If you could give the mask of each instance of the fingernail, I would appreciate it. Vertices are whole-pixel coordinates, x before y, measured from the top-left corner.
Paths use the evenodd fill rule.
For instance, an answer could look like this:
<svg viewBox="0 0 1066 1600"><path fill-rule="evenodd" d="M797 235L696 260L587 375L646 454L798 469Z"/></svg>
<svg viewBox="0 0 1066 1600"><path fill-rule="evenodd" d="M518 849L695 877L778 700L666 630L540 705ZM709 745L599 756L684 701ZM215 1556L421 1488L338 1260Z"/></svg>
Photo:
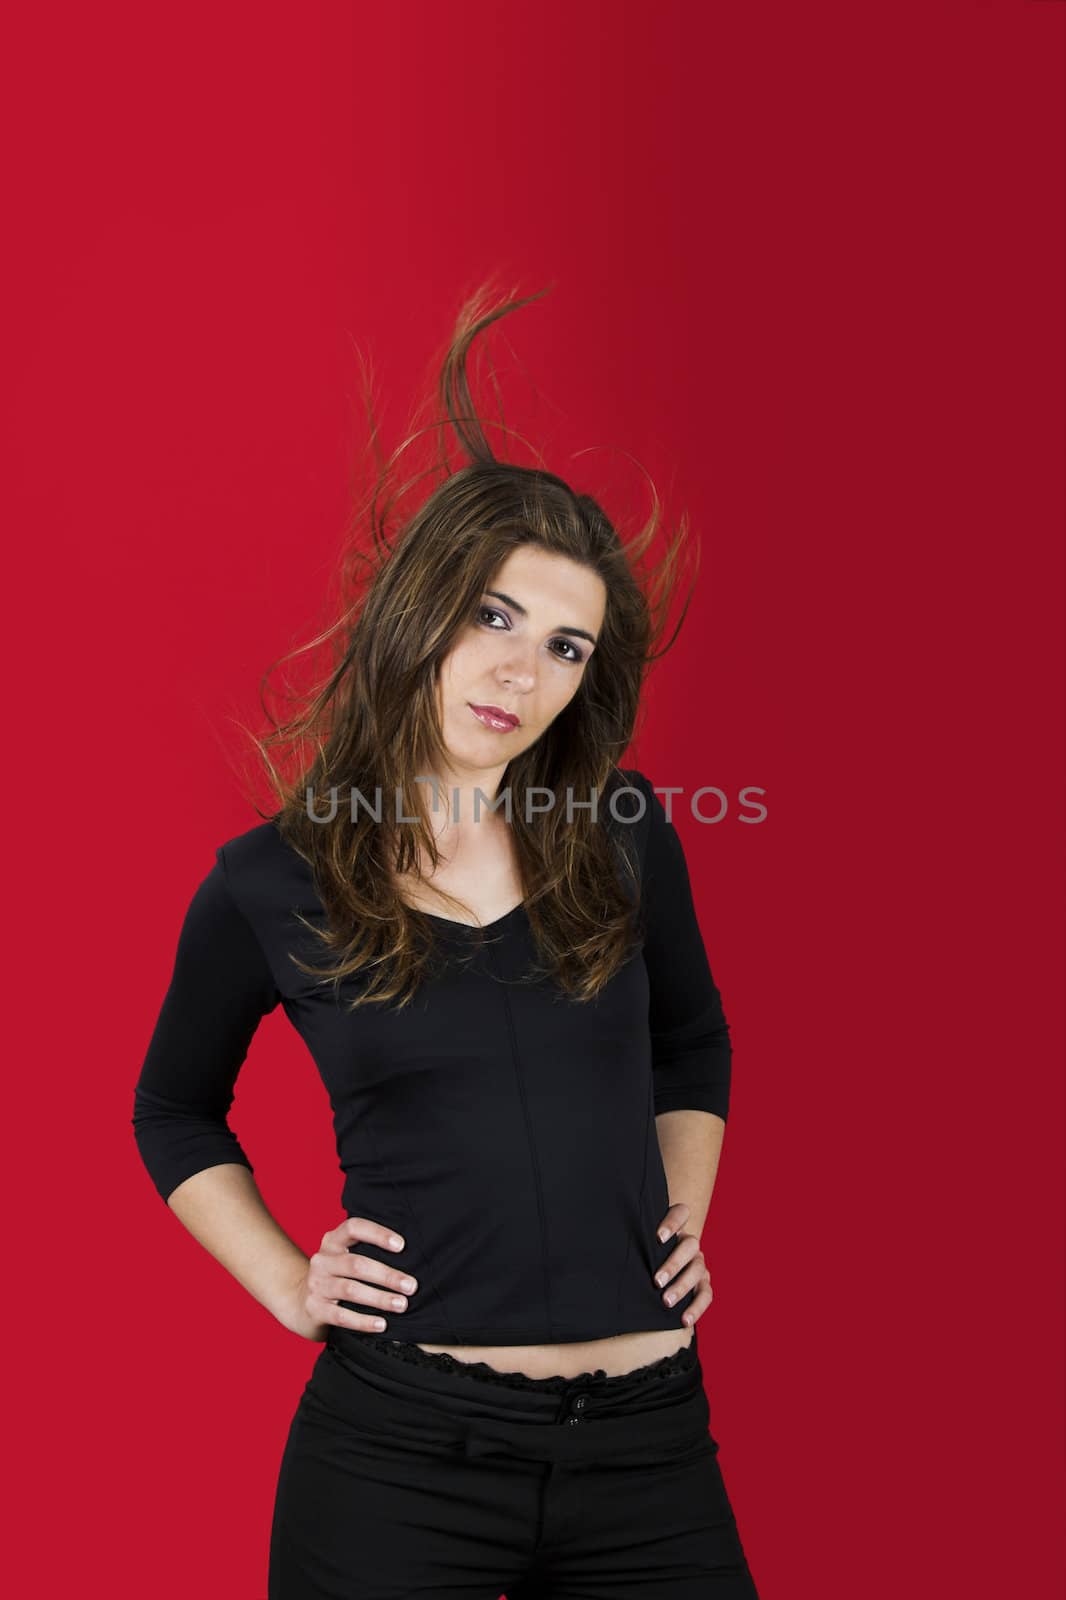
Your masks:
<svg viewBox="0 0 1066 1600"><path fill-rule="evenodd" d="M668 1229L660 1229L658 1236L660 1241L665 1242L670 1236Z"/></svg>
<svg viewBox="0 0 1066 1600"><path fill-rule="evenodd" d="M416 1281L412 1278L406 1277L401 1279L401 1288L408 1292L413 1292L417 1286Z"/></svg>
<svg viewBox="0 0 1066 1600"><path fill-rule="evenodd" d="M667 1293L664 1297L665 1303L668 1307L673 1305L677 1296L672 1293Z"/></svg>
<svg viewBox="0 0 1066 1600"><path fill-rule="evenodd" d="M404 1299L400 1297L393 1297L391 1303L394 1308L400 1310L404 1310L406 1306L406 1303Z"/></svg>
<svg viewBox="0 0 1066 1600"><path fill-rule="evenodd" d="M657 1285L661 1287L666 1283L668 1276L667 1271L662 1271L656 1276L655 1281Z"/></svg>
<svg viewBox="0 0 1066 1600"><path fill-rule="evenodd" d="M394 1249L399 1249L403 1248L403 1239L393 1234L389 1239L390 1246Z"/></svg>

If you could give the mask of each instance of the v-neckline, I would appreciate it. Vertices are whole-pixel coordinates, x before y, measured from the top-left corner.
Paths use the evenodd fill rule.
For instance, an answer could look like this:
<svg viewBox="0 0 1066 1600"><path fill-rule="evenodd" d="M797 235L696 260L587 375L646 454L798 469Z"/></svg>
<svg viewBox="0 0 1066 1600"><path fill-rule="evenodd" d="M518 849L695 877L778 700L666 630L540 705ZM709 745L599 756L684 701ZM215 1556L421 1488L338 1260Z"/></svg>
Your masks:
<svg viewBox="0 0 1066 1600"><path fill-rule="evenodd" d="M519 902L508 911L486 924L475 924L458 919L448 918L424 910L422 914L431 920L449 927L464 929L474 932L488 932L507 922L525 909L525 900ZM408 907L414 911L421 908Z"/></svg>

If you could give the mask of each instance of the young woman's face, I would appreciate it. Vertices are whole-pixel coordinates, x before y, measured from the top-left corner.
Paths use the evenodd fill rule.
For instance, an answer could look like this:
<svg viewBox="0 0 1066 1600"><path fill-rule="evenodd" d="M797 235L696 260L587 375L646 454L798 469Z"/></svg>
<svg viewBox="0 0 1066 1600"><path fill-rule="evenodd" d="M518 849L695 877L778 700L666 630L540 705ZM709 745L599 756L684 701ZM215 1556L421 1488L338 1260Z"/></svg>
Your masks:
<svg viewBox="0 0 1066 1600"><path fill-rule="evenodd" d="M603 580L589 568L530 544L513 551L499 567L480 598L474 619L460 634L439 668L438 695L444 742L451 764L458 769L498 769L534 743L576 694L599 635L607 600ZM515 716L519 722L492 726L491 708Z"/></svg>

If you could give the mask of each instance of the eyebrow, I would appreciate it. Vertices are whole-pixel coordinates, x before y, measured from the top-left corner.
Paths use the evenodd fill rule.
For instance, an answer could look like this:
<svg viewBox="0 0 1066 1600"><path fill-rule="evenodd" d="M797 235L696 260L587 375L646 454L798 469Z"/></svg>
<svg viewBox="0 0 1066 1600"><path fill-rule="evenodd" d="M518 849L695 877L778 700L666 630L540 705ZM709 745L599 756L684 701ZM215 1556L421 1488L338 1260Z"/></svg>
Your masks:
<svg viewBox="0 0 1066 1600"><path fill-rule="evenodd" d="M528 611L514 598L500 591L485 589L483 592L501 600L508 605L521 616L528 617ZM565 625L552 631L574 637L579 637L587 640L595 646L597 639L585 629Z"/></svg>

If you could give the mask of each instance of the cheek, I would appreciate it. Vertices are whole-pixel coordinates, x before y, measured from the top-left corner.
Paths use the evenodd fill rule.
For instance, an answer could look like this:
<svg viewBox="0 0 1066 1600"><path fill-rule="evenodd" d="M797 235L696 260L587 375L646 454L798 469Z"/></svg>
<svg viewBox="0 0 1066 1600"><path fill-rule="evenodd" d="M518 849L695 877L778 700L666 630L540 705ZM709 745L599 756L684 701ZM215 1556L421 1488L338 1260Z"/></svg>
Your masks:
<svg viewBox="0 0 1066 1600"><path fill-rule="evenodd" d="M441 690L445 697L449 697L462 688L464 681L468 681L471 675L473 652L467 643L456 644L440 664L438 679Z"/></svg>
<svg viewBox="0 0 1066 1600"><path fill-rule="evenodd" d="M475 674L492 661L494 655L493 646L494 641L483 633L472 631L457 641L448 658L452 680L461 682Z"/></svg>
<svg viewBox="0 0 1066 1600"><path fill-rule="evenodd" d="M570 702L576 695L580 687L583 675L581 671L574 670L559 675L556 681L552 683L551 706L552 717L558 715Z"/></svg>

